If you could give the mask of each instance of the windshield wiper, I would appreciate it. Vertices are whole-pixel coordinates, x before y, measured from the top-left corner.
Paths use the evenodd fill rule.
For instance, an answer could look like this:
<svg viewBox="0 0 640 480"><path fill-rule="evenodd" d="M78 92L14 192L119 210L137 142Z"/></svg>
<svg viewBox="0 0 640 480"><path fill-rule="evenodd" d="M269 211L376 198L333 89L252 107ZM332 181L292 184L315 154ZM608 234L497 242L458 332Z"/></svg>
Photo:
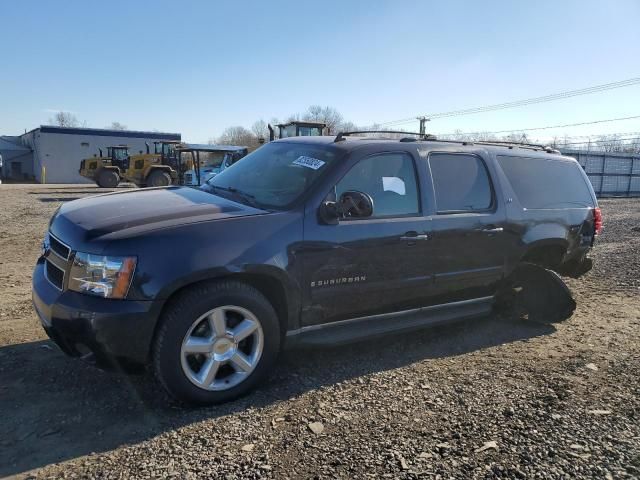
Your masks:
<svg viewBox="0 0 640 480"><path fill-rule="evenodd" d="M229 186L227 187L219 186L210 184L211 188L218 189L225 191L227 191L239 197L244 199L250 206L257 207L257 202L254 195L242 191L234 187Z"/></svg>

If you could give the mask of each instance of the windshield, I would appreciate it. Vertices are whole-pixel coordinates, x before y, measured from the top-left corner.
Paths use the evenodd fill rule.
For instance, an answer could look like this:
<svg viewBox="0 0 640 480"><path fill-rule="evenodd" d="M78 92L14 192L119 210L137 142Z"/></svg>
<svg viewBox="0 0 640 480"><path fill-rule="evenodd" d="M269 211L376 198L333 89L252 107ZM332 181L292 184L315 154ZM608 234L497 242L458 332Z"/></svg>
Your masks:
<svg viewBox="0 0 640 480"><path fill-rule="evenodd" d="M112 148L111 151L112 152L110 156L115 160L120 161L126 160L128 156L128 151L127 149L117 148Z"/></svg>
<svg viewBox="0 0 640 480"><path fill-rule="evenodd" d="M318 136L322 134L320 128L318 127L306 127L300 126L299 129L299 136Z"/></svg>
<svg viewBox="0 0 640 480"><path fill-rule="evenodd" d="M163 155L169 158L175 157L175 145L170 143L156 142L154 145L155 154Z"/></svg>
<svg viewBox="0 0 640 480"><path fill-rule="evenodd" d="M236 192L239 196L250 197L256 206L278 210L286 208L292 204L322 176L336 159L336 153L325 147L290 143L273 143L262 146L206 182L205 188L212 187L217 195L222 192Z"/></svg>
<svg viewBox="0 0 640 480"><path fill-rule="evenodd" d="M220 167L227 154L228 153L222 152L200 152L200 165L204 167Z"/></svg>

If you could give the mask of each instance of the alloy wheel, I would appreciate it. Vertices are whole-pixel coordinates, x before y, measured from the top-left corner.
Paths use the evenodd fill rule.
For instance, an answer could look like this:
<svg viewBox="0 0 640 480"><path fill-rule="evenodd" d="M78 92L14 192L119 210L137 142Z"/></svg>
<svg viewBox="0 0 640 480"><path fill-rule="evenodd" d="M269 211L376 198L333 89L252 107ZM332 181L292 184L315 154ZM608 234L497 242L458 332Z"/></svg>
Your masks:
<svg viewBox="0 0 640 480"><path fill-rule="evenodd" d="M258 364L262 355L264 343L264 334L260 323L254 314L248 310L238 306L229 305L214 308L195 320L187 332L182 342L180 355L183 372L191 382L200 388L212 391L220 391L233 388L249 377Z"/></svg>

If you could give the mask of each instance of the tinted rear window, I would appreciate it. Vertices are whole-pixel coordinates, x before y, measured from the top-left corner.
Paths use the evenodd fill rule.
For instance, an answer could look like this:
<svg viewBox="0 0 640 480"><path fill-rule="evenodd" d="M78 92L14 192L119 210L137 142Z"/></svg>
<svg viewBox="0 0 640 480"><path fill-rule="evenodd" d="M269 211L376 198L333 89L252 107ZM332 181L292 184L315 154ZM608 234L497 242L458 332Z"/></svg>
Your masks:
<svg viewBox="0 0 640 480"><path fill-rule="evenodd" d="M517 197L523 207L528 208L561 208L587 206L593 207L594 205L590 190L585 179L580 170L580 166L575 162L563 160L505 156L497 156L498 161L512 186Z"/></svg>

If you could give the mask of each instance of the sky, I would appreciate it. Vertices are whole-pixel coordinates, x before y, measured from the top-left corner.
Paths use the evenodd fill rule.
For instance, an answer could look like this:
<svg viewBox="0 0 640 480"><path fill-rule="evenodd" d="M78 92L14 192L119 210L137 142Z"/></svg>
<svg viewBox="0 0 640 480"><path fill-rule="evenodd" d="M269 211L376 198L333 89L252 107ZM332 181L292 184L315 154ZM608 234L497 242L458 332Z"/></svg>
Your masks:
<svg viewBox="0 0 640 480"><path fill-rule="evenodd" d="M632 78L640 76L640 0L578 1L338 1L308 2L281 0L273 2L229 1L16 1L0 0L0 135L15 135L47 123L57 110L69 111L89 127L104 128L116 120L131 129L177 132L188 142L205 142L221 134L227 126L250 126L257 119L285 118L315 104L337 108L346 119L360 125L529 98ZM640 115L640 84L605 92L514 109L433 120L426 129L433 133L492 131L547 126ZM640 132L640 119L577 127L541 131L539 136ZM417 121L400 127L417 130Z"/></svg>

